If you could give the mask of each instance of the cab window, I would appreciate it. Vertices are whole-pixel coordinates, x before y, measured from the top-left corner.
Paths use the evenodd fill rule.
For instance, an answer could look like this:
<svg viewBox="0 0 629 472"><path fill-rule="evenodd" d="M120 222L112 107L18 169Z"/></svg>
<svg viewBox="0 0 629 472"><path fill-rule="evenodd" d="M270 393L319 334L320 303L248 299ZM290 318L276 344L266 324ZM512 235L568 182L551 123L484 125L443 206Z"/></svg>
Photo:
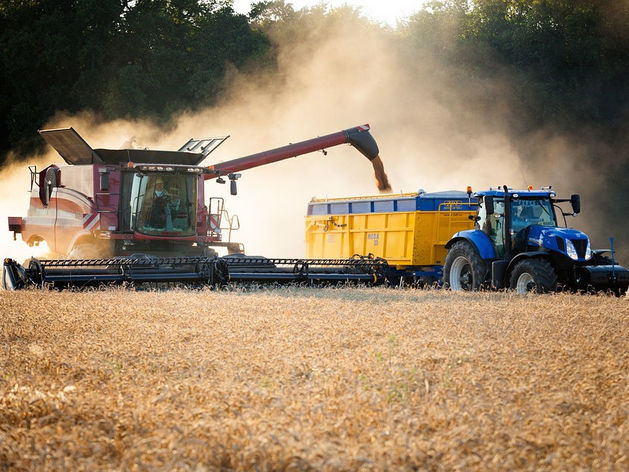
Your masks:
<svg viewBox="0 0 629 472"><path fill-rule="evenodd" d="M173 235L182 236L196 234L196 176L186 175L153 173L149 174L142 174L138 173L133 178L129 205L130 209L131 226L136 231L150 235Z"/></svg>
<svg viewBox="0 0 629 472"><path fill-rule="evenodd" d="M504 199L496 198L494 196L494 212L490 215L486 215L486 206L484 203L479 210L478 216L480 218L478 222L480 228L490 239L493 243L498 257L502 257L504 254ZM486 199L490 197L485 197Z"/></svg>

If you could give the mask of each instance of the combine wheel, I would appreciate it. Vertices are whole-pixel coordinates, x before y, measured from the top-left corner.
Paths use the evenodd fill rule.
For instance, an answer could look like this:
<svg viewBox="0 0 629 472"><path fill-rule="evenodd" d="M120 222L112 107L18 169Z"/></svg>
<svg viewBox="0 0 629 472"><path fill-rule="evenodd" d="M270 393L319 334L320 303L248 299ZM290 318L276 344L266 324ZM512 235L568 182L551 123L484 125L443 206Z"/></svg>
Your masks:
<svg viewBox="0 0 629 472"><path fill-rule="evenodd" d="M522 295L530 292L545 293L557 290L557 276L554 269L548 260L537 258L532 259L525 259L517 263L510 277L510 287Z"/></svg>
<svg viewBox="0 0 629 472"><path fill-rule="evenodd" d="M68 255L68 259L98 259L104 257L98 245L93 243L80 243L73 248Z"/></svg>
<svg viewBox="0 0 629 472"><path fill-rule="evenodd" d="M446 286L455 291L474 291L480 289L487 272L486 264L471 243L464 241L457 241L450 249L445 259L444 272L444 279Z"/></svg>

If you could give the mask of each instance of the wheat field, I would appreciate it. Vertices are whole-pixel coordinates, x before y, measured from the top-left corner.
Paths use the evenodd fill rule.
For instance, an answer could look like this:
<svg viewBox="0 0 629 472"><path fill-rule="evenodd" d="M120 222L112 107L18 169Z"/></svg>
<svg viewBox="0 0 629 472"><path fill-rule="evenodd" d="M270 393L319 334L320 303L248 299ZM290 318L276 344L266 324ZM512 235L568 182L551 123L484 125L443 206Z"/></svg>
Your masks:
<svg viewBox="0 0 629 472"><path fill-rule="evenodd" d="M629 466L629 301L625 298L560 294L522 297L511 293L453 293L445 291L374 288L284 288L261 290L135 292L122 289L85 292L26 291L0 294L0 470L528 470L627 470Z"/></svg>

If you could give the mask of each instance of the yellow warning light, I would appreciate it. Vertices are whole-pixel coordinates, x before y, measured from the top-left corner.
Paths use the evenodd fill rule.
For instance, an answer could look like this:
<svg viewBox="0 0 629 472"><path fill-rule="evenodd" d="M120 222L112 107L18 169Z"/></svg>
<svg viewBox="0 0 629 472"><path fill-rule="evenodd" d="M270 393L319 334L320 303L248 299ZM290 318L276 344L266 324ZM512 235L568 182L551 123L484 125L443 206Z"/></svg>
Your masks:
<svg viewBox="0 0 629 472"><path fill-rule="evenodd" d="M471 186L467 186L467 190L466 190L468 194L471 194L472 192L472 188Z"/></svg>
<svg viewBox="0 0 629 472"><path fill-rule="evenodd" d="M528 188L529 191L532 191L534 187L531 185L529 185Z"/></svg>
<svg viewBox="0 0 629 472"><path fill-rule="evenodd" d="M129 161L127 165L128 168L134 168L134 163L130 161Z"/></svg>

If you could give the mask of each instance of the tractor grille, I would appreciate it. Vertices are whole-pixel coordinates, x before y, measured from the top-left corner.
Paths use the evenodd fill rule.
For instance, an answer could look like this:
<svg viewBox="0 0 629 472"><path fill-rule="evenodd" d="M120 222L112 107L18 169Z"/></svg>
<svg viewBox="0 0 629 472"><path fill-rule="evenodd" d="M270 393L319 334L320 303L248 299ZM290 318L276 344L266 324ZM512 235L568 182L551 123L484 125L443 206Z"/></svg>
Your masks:
<svg viewBox="0 0 629 472"><path fill-rule="evenodd" d="M587 239L574 239L576 240L571 240L577 252L578 257L581 258L585 258L585 256L587 245Z"/></svg>
<svg viewBox="0 0 629 472"><path fill-rule="evenodd" d="M555 236L555 237L559 251L565 252L565 242L563 238L559 236Z"/></svg>

